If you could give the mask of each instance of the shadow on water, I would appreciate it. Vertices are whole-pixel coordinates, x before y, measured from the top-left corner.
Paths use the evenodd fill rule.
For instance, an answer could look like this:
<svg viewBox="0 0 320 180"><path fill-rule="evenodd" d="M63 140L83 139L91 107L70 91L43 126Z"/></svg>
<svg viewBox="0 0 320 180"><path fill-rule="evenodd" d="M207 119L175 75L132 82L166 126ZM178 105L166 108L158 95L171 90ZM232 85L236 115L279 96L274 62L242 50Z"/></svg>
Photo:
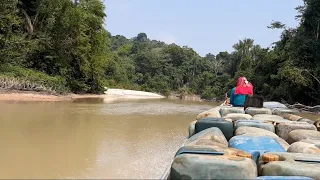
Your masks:
<svg viewBox="0 0 320 180"><path fill-rule="evenodd" d="M104 103L104 98L78 98L80 99L76 99L71 102L75 103L90 104L100 104Z"/></svg>
<svg viewBox="0 0 320 180"><path fill-rule="evenodd" d="M188 105L198 105L196 104L203 105L208 105L215 106L219 105L224 102L210 102L192 101L188 100L172 99L165 98L159 99L134 99L118 98L108 97L104 98L98 97L91 97L87 98L82 98L76 99L72 101L73 103L96 104L107 103L105 104L122 103L126 102L145 103L164 103L162 102L179 104Z"/></svg>

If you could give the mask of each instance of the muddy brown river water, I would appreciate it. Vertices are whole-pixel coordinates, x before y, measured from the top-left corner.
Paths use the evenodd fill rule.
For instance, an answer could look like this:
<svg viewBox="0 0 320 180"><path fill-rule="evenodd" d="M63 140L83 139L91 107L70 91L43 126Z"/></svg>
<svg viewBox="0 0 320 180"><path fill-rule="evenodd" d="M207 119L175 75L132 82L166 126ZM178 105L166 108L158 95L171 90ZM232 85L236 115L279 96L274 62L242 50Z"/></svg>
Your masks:
<svg viewBox="0 0 320 180"><path fill-rule="evenodd" d="M218 104L208 103L162 100L124 101L104 103L102 99L85 99L77 102L0 102L0 142L1 146L0 153L0 179L15 179L19 178L30 179L80 178L101 179L157 179L162 175L177 150L187 135L188 125L198 114ZM318 119L318 115L306 114L309 118Z"/></svg>

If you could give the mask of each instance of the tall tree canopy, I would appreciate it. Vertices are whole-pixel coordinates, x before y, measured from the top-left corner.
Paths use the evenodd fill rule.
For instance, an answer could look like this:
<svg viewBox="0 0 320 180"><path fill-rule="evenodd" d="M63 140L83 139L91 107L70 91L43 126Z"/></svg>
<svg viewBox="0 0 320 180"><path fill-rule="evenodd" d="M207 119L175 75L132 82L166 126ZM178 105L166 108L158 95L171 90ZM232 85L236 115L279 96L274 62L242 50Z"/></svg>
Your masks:
<svg viewBox="0 0 320 180"><path fill-rule="evenodd" d="M278 21L273 21L269 27L283 30L279 41L275 42L273 48L264 48L256 44L253 39L246 38L234 44L232 52L209 53L204 57L199 56L192 48L149 39L146 33L141 32L135 37L129 39L121 35L112 35L105 29L104 20L106 16L104 4L99 0L4 0L0 5L0 79L12 79L25 84L23 85L6 87L21 89L31 83L35 83L43 89L62 92L91 93L102 93L105 87L127 88L157 92L167 95L173 92L184 94L198 94L207 99L220 98L235 85L237 77L245 75L255 86L255 92L270 100L279 100L283 99L291 103L298 102L309 104L320 104L320 36L320 2L316 0L304 0L304 5L296 8L298 13L296 17L300 23L297 28L291 28ZM211 42L213 47L215 42Z"/></svg>

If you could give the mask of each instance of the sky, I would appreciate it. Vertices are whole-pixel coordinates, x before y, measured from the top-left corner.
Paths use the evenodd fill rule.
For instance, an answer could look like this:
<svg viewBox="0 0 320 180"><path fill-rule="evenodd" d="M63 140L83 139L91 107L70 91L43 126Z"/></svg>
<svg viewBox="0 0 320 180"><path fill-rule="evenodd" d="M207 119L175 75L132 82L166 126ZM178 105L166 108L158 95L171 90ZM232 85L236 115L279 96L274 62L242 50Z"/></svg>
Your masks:
<svg viewBox="0 0 320 180"><path fill-rule="evenodd" d="M104 0L107 15L105 25L108 31L113 35L123 35L128 38L133 38L143 31L151 39L163 41L167 43L174 43L181 46L187 46L193 48L201 57L208 53L217 54L222 51L232 52L232 46L240 40L246 38L250 38L254 39L255 44L259 44L263 47L270 47L272 43L280 39L281 30L275 30L267 28L273 20L280 21L290 27L296 27L299 23L294 19L297 14L295 7L303 4L303 0Z"/></svg>

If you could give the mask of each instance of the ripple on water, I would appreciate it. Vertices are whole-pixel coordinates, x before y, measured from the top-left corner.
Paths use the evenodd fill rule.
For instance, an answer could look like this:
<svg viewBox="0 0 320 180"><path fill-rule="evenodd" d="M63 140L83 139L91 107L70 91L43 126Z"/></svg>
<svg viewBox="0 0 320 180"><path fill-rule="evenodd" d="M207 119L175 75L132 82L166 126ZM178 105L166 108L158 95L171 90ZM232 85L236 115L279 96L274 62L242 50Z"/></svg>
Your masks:
<svg viewBox="0 0 320 180"><path fill-rule="evenodd" d="M146 132L135 137L136 141L128 141L124 135L117 136L113 139L106 139L99 145L98 156L96 162L96 167L85 175L82 177L99 178L106 177L110 178L131 179L152 179L160 177L169 164L174 155L173 150L179 147L185 138L185 133L176 132L169 130L164 134L159 132L154 132L151 130L147 130ZM108 169L109 166L116 170L112 174L104 169ZM144 135L152 133L152 137L145 138ZM102 173L104 172L108 172L108 175Z"/></svg>
<svg viewBox="0 0 320 180"><path fill-rule="evenodd" d="M2 162L0 169L5 169L1 174L2 179L15 179L23 177L32 178L40 177L46 179L68 178L81 179L158 179L169 165L175 153L182 144L188 133L188 124L193 121L197 114L213 107L215 104L164 101L127 101L129 102L105 103L66 102L56 103L28 103L16 104L0 103L1 124L0 141L5 145L0 154ZM9 167L17 167L13 169Z"/></svg>
<svg viewBox="0 0 320 180"><path fill-rule="evenodd" d="M105 114L114 115L125 115L132 114L157 115L178 114L178 113L193 114L199 113L209 109L213 107L215 105L211 106L202 104L202 105L197 104L193 105L187 104L179 104L164 102L141 103L137 102L121 102L123 103L111 104L107 104L101 107L101 113Z"/></svg>

